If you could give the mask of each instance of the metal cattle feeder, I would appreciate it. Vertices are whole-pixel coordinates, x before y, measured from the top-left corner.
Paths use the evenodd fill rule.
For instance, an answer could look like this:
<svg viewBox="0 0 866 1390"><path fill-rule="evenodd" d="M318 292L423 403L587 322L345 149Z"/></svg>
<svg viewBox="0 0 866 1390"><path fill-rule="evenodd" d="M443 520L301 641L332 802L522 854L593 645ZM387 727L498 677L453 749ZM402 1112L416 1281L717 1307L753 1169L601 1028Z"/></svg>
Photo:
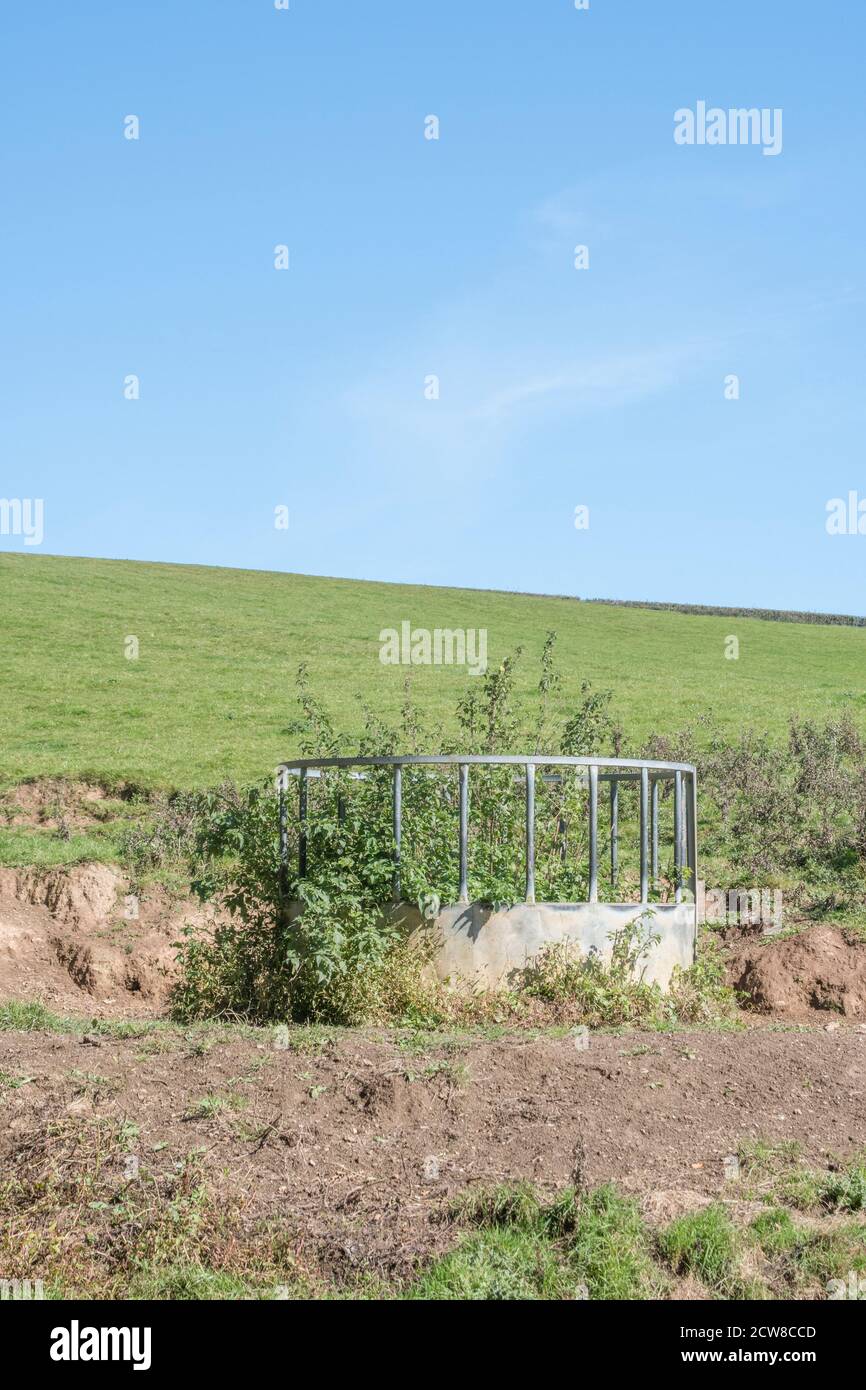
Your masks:
<svg viewBox="0 0 866 1390"><path fill-rule="evenodd" d="M334 768L364 778L366 768L391 768L394 854L393 902L382 909L393 919L395 914L409 932L433 934L432 966L439 977L481 988L501 988L547 946L563 942L609 961L616 934L640 918L646 922L653 939L639 962L639 974L667 989L674 967L688 968L694 961L697 926L697 775L693 764L639 759L534 755L466 755L456 754L298 759L280 764L278 775L281 863L287 877L289 868L288 797L290 777L298 778L298 875L303 879L307 872L308 779ZM459 789L457 839L459 886L457 902L441 906L430 921L401 897L402 784L404 767L457 767ZM525 889L523 902L503 906L468 900L470 773L475 766L511 766L522 771L525 788ZM588 899L584 902L537 902L535 862L535 790L538 769L546 780L561 778L568 769L588 787ZM637 784L639 792L639 900L627 902L599 901L599 788L608 787L610 832L608 848L612 897L619 881L619 791L622 784ZM666 784L673 792L673 900L661 902L649 898L659 883L659 797Z"/></svg>

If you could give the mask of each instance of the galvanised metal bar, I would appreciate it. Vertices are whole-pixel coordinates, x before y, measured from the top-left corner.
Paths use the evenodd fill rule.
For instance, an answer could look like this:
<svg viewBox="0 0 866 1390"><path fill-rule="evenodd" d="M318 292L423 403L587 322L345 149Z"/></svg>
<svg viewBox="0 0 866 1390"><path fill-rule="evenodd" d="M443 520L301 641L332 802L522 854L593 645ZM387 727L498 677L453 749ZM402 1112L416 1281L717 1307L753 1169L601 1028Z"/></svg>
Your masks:
<svg viewBox="0 0 866 1390"><path fill-rule="evenodd" d="M682 881L683 819L683 797L682 772L678 770L675 774L674 779L675 804L674 809L674 849L675 871L675 902L679 904L682 900Z"/></svg>
<svg viewBox="0 0 866 1390"><path fill-rule="evenodd" d="M618 873L618 801L619 781L614 776L610 783L610 837L611 888L613 892L616 888Z"/></svg>
<svg viewBox="0 0 866 1390"><path fill-rule="evenodd" d="M649 760L557 755L477 755L454 754L450 755L397 755L315 758L286 760L280 766L292 770L308 768L375 766L387 766L399 763L404 766L439 765L504 765L567 766L589 768L592 764L599 768L632 769L638 774L644 768L669 774L674 771L692 772L695 768L690 764Z"/></svg>
<svg viewBox="0 0 866 1390"><path fill-rule="evenodd" d="M307 870L307 838L306 834L307 804L307 781L306 768L301 768L299 782L299 819L300 823L299 844L299 878L305 878Z"/></svg>
<svg viewBox="0 0 866 1390"><path fill-rule="evenodd" d="M399 901L401 886L401 843L402 821L402 764L395 764L393 772L393 832L395 847L393 889L395 901Z"/></svg>
<svg viewBox="0 0 866 1390"><path fill-rule="evenodd" d="M589 771L589 843L590 855L589 878L589 902L598 902L597 828L598 812L598 767L591 763Z"/></svg>
<svg viewBox="0 0 866 1390"><path fill-rule="evenodd" d="M696 834L697 816L696 772L692 772L688 777L688 820L687 853L689 868L689 883L695 902L697 902L697 838Z"/></svg>
<svg viewBox="0 0 866 1390"><path fill-rule="evenodd" d="M641 903L647 903L649 894L648 875L648 830L649 775L648 770L645 766L641 772L640 795L640 887Z"/></svg>
<svg viewBox="0 0 866 1390"><path fill-rule="evenodd" d="M655 777L652 784L651 813L652 841L651 879L653 887L657 886L659 867L659 780Z"/></svg>
<svg viewBox="0 0 866 1390"><path fill-rule="evenodd" d="M468 766L465 761L459 763L459 893L458 900L460 904L468 903Z"/></svg>
<svg viewBox="0 0 866 1390"><path fill-rule="evenodd" d="M525 898L527 903L534 904L535 900L535 765L527 762L525 787L526 805L526 875Z"/></svg>
<svg viewBox="0 0 866 1390"><path fill-rule="evenodd" d="M279 814L279 846L281 891L285 893L288 886L288 846L287 801L288 774L285 769L280 769L278 776Z"/></svg>

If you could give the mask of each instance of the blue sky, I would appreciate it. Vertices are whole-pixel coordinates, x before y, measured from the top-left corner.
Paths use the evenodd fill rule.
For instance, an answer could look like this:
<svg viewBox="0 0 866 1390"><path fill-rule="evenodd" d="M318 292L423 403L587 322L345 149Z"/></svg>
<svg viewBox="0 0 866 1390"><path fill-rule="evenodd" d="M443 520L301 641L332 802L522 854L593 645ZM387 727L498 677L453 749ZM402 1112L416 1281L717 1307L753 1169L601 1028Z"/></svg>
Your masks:
<svg viewBox="0 0 866 1390"><path fill-rule="evenodd" d="M138 0L138 4L19 5L6 17L2 48L3 332L1 497L45 498L44 552L251 567L433 584L864 613L865 537L826 534L826 502L855 490L864 498L864 11L847 0L594 1L581 13L570 0L365 0L293 0L287 13L268 0ZM783 151L772 158L755 146L677 146L673 112L697 104L783 109ZM289 246L290 270L274 270L275 245ZM32 551L20 536L1 535L0 549ZM124 400L124 378L140 377L140 400ZM589 246L589 270L574 270L575 245ZM140 117L140 139L124 139L124 117ZM575 506L589 506L589 530L574 529ZM740 399L724 399L727 375L740 377ZM427 375L439 376L439 400L424 399ZM423 138L428 115L439 117L439 140ZM276 506L289 507L289 529L274 528Z"/></svg>

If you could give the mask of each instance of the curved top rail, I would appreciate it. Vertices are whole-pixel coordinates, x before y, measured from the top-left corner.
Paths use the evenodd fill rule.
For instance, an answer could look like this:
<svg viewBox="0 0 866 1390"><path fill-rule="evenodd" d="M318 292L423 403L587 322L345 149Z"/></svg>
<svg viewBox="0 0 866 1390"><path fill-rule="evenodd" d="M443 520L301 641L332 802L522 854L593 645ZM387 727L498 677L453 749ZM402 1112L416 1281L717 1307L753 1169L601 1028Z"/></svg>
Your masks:
<svg viewBox="0 0 866 1390"><path fill-rule="evenodd" d="M587 756L545 755L500 755L445 754L439 755L395 755L311 758L301 758L284 761L277 765L279 771L303 770L320 768L385 767L424 765L490 765L599 767L686 773L695 774L695 766L689 763Z"/></svg>
<svg viewBox="0 0 866 1390"><path fill-rule="evenodd" d="M526 903L535 903L535 793L537 768L575 768L589 787L589 902L598 902L598 807L600 782L610 783L610 825L611 887L616 885L618 857L618 791L621 782L640 782L640 902L647 903L650 883L658 878L658 805L661 780L671 778L674 792L674 859L676 879L675 902L681 903L685 868L693 895L697 884L696 811L696 770L693 764L659 760L535 754L434 754L300 758L278 764L277 777L279 794L280 854L283 875L288 871L287 796L290 772L298 774L298 858L300 879L307 875L308 776L319 777L323 769L388 768L392 771L394 858L394 897L399 900L403 767L456 767L459 773L459 904L468 903L469 821L469 775L471 766L522 767L525 780L526 810ZM542 774L542 782L562 780ZM338 816L345 814L345 802L341 800Z"/></svg>

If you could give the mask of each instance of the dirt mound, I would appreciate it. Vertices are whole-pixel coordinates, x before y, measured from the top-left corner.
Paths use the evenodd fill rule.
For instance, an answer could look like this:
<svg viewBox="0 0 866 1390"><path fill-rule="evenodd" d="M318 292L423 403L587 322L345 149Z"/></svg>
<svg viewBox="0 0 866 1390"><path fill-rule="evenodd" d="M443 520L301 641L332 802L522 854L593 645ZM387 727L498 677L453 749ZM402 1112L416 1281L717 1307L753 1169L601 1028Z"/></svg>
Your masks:
<svg viewBox="0 0 866 1390"><path fill-rule="evenodd" d="M747 1006L763 1013L793 1020L814 1020L817 1014L843 1016L852 1021L866 1021L866 944L850 940L835 927L823 925L810 928L795 936L745 943L734 949L728 964L728 982L746 996Z"/></svg>
<svg viewBox="0 0 866 1390"><path fill-rule="evenodd" d="M213 918L199 906L171 898L164 890L154 889L145 898L131 893L126 878L114 867L96 863L88 863L51 871L0 869L0 999L36 999L64 1011L100 1014L159 1014L166 1007L175 972L173 945L184 923L200 926Z"/></svg>

